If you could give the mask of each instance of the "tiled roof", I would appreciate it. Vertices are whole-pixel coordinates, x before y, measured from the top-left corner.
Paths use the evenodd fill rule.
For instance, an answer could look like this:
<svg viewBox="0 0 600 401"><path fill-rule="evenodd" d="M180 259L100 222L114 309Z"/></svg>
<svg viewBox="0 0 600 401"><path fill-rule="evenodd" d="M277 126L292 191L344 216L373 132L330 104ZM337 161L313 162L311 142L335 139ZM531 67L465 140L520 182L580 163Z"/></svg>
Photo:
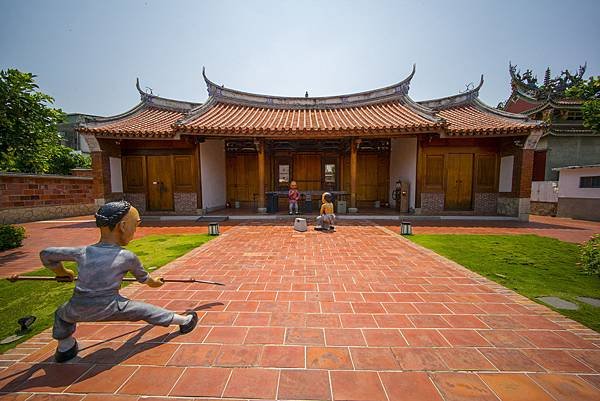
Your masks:
<svg viewBox="0 0 600 401"><path fill-rule="evenodd" d="M399 101L394 101L383 103L351 107L329 108L272 108L223 103L217 103L208 107L206 111L188 121L178 125L178 129L186 132L220 134L237 136L251 134L258 132L272 136L278 136L301 135L308 132L312 134L323 135L335 132L361 131L361 134L378 133L383 131L402 130L411 132L437 129L444 125L443 121L436 118L417 111L412 107Z"/></svg>
<svg viewBox="0 0 600 401"><path fill-rule="evenodd" d="M505 112L487 106L478 99L478 93L484 79L476 88L462 94L427 101L415 102L408 96L409 83L414 73L414 68L408 78L394 85L370 91L340 96L320 97L284 97L260 95L230 89L215 84L205 77L210 98L204 105L161 98L143 93L137 84L143 101L133 109L118 116L96 119L81 126L78 130L100 136L124 136L170 138L182 133L212 136L285 137L298 138L325 137L337 137L350 135L371 136L382 135L398 135L422 132L437 132L443 135L522 135L543 124L539 121L533 121L522 115Z"/></svg>
<svg viewBox="0 0 600 401"><path fill-rule="evenodd" d="M182 118L185 114L182 112L152 107L142 107L135 112L123 118L105 122L97 122L94 124L88 124L84 127L79 128L80 131L93 133L99 136L103 134L114 136L133 136L156 137L172 137L174 133L172 126L175 122Z"/></svg>

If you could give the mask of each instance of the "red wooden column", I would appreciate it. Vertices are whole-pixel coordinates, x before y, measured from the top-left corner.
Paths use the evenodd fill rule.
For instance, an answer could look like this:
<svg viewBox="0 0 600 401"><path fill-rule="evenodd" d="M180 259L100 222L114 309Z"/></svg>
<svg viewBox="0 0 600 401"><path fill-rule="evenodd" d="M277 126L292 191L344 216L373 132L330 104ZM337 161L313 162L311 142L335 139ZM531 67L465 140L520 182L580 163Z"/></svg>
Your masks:
<svg viewBox="0 0 600 401"><path fill-rule="evenodd" d="M258 173L259 179L258 198L258 202L257 204L259 213L266 213L265 200L265 146L263 140L256 140L255 143L257 149L258 155Z"/></svg>
<svg viewBox="0 0 600 401"><path fill-rule="evenodd" d="M356 213L357 211L356 201L357 183L357 153L359 145L361 140L353 137L351 144L350 151L351 149L350 158L350 207L348 211L351 213Z"/></svg>

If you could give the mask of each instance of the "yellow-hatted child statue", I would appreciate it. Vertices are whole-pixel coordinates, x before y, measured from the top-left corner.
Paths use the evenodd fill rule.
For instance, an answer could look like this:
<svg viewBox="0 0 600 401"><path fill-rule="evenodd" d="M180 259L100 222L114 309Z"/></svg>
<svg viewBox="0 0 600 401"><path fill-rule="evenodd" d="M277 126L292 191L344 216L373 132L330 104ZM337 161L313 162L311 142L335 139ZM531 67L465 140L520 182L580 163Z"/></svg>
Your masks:
<svg viewBox="0 0 600 401"><path fill-rule="evenodd" d="M331 193L326 192L322 194L321 203L320 214L317 218L317 225L314 230L323 231L334 231L335 218L333 201L333 197Z"/></svg>

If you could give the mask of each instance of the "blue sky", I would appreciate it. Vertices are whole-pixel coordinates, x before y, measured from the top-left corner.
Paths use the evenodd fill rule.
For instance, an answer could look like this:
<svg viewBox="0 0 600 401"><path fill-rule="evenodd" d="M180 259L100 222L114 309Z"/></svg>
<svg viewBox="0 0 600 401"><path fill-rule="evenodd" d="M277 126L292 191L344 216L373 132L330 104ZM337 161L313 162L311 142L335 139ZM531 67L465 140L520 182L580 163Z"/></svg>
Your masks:
<svg viewBox="0 0 600 401"><path fill-rule="evenodd" d="M39 1L5 0L0 2L0 69L15 68L37 74L41 89L56 98L56 105L65 111L105 115L121 113L140 101L134 85L135 78L161 96L203 102L208 95L200 72L205 65L210 79L227 87L253 92L289 96L322 96L356 92L388 85L403 80L416 62L418 70L411 84L410 96L416 100L446 96L464 89L469 82L477 83L482 72L487 80L479 96L493 106L510 94L508 67L509 59L523 69L531 67L541 80L547 65L556 73L566 68L572 71L584 62L588 62L588 76L600 74L600 26L597 19L600 14L600 1L374 1L106 1Z"/></svg>

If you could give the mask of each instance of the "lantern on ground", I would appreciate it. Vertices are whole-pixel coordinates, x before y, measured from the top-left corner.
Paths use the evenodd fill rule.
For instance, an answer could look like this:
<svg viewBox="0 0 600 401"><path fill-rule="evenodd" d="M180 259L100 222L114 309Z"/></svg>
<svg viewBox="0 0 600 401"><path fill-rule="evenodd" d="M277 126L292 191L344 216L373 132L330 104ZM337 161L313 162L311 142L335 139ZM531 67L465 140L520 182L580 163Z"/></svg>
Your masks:
<svg viewBox="0 0 600 401"><path fill-rule="evenodd" d="M216 236L220 234L219 229L219 224L217 223L209 223L208 228L208 234L214 236Z"/></svg>
<svg viewBox="0 0 600 401"><path fill-rule="evenodd" d="M412 227L410 222L401 222L400 230L400 234L403 235L412 235Z"/></svg>

